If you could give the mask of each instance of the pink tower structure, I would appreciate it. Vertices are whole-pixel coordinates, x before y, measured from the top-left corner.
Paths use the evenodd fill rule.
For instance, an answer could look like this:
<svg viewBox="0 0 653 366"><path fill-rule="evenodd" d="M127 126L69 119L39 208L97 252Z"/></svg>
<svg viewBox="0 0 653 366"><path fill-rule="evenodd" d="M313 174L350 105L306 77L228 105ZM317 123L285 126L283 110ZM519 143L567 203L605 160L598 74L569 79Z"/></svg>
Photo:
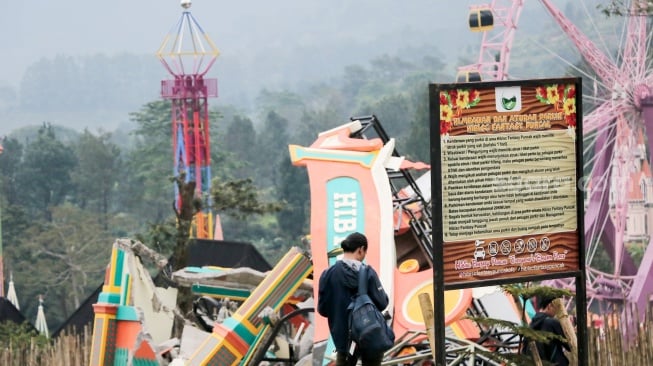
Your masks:
<svg viewBox="0 0 653 366"><path fill-rule="evenodd" d="M173 26L157 52L157 56L172 78L161 82L161 96L171 101L171 111L174 177L183 175L186 183L195 182L195 196L203 200L203 210L195 215L194 236L198 238L214 239L215 219L211 211L210 189L211 185L210 134L208 103L208 97L217 97L217 79L204 78L220 53L189 10L191 4L190 0L182 0L181 5L184 10L177 24ZM178 188L175 184L175 206L179 211L182 206L182 199Z"/></svg>

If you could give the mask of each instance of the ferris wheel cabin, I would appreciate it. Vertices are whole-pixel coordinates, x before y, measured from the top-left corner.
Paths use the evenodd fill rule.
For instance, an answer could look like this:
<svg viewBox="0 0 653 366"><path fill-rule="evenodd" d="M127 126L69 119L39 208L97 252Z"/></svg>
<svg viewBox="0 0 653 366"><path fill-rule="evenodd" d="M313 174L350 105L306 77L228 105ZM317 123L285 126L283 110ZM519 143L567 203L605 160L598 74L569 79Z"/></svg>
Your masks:
<svg viewBox="0 0 653 366"><path fill-rule="evenodd" d="M492 10L488 7L480 7L478 8L470 9L469 18L469 27L471 31L480 32L490 30L494 27L494 18Z"/></svg>
<svg viewBox="0 0 653 366"><path fill-rule="evenodd" d="M456 81L458 83L474 82L478 82L482 81L481 73L477 70L472 69L468 69L466 70L460 70L457 72Z"/></svg>

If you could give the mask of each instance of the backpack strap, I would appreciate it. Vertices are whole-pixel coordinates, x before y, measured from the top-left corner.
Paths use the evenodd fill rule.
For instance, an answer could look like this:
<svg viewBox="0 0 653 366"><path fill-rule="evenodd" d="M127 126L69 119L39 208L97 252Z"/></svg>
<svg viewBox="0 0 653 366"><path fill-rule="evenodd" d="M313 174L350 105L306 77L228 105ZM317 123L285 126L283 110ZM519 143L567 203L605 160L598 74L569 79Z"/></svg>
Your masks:
<svg viewBox="0 0 653 366"><path fill-rule="evenodd" d="M367 294L367 266L364 264L362 264L359 270L358 275L358 296L362 295Z"/></svg>
<svg viewBox="0 0 653 366"><path fill-rule="evenodd" d="M558 348L557 344L553 344L553 350L550 356L549 362L554 362L556 358ZM552 343L554 342L553 340Z"/></svg>

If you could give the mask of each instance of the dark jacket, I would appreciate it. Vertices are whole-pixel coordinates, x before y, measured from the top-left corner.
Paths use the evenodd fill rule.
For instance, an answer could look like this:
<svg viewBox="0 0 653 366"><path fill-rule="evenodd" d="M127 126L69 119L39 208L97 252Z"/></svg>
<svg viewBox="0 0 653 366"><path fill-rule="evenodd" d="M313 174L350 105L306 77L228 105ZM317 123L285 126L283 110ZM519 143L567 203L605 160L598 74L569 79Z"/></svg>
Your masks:
<svg viewBox="0 0 653 366"><path fill-rule="evenodd" d="M568 366L569 362L564 354L563 349L570 350L568 343L553 338L548 344L537 342L538 351L541 359L560 366ZM530 325L531 329L550 332L563 337L565 336L559 320L539 311L533 318Z"/></svg>
<svg viewBox="0 0 653 366"><path fill-rule="evenodd" d="M352 268L342 261L338 261L322 273L319 280L318 307L318 313L328 319L329 329L337 352L348 352L348 317L347 308L357 291L358 283L358 271ZM371 266L367 266L367 270L368 295L380 311L387 307L389 302L388 297L381 284L377 274Z"/></svg>

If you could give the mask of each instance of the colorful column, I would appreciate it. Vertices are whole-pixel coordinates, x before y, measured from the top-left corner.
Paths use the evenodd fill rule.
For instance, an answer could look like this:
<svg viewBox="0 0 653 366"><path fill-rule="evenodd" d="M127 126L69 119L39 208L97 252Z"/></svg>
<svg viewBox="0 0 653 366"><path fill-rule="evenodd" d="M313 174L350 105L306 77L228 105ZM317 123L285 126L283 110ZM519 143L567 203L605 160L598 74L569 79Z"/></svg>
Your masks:
<svg viewBox="0 0 653 366"><path fill-rule="evenodd" d="M106 270L103 291L99 294L97 303L93 305L95 314L90 362L90 366L121 366L130 364L130 353L132 355L131 364L147 366L153 366L159 364L153 349L148 342L139 340L139 335L144 331L142 320L138 314L137 309L131 303L131 277L128 264L131 256L114 244L110 263Z"/></svg>
<svg viewBox="0 0 653 366"><path fill-rule="evenodd" d="M117 306L113 304L103 304L95 303L93 307L95 314L91 352L89 366L96 366L113 365L114 361L115 348L116 322L115 317L117 310Z"/></svg>
<svg viewBox="0 0 653 366"><path fill-rule="evenodd" d="M95 314L90 362L89 366L96 366L113 365L115 353L116 329L117 329L116 316L120 302L120 296L125 253L114 245L111 256L110 262L105 272L105 279L102 291L98 297L98 302L93 305Z"/></svg>

